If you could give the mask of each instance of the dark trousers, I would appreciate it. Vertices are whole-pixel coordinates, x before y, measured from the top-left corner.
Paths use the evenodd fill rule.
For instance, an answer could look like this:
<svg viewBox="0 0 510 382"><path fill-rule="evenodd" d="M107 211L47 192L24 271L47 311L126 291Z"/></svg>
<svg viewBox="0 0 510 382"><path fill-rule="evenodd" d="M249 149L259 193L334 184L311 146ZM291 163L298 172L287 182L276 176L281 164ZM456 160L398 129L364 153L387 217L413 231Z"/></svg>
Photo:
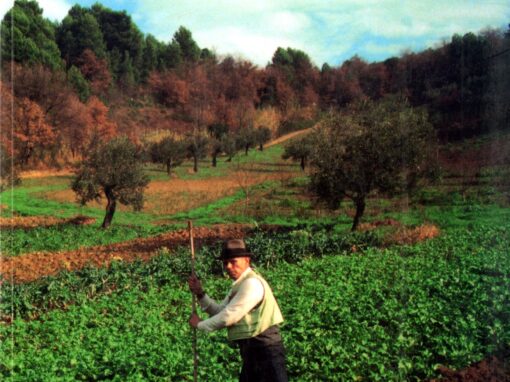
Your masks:
<svg viewBox="0 0 510 382"><path fill-rule="evenodd" d="M287 382L288 380L285 363L285 350L278 332L278 339L275 338L274 334L271 334L271 340L267 342L267 333L263 333L259 338L256 337L238 341L243 362L240 378L240 382ZM275 330L271 328L267 330Z"/></svg>

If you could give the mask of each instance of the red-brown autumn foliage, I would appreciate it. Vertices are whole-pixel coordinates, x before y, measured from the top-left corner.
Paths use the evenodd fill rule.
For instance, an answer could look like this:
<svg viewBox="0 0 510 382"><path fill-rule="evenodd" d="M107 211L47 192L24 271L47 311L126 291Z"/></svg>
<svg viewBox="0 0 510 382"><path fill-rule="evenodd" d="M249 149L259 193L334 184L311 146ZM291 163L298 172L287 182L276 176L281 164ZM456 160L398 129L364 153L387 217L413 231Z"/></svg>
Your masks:
<svg viewBox="0 0 510 382"><path fill-rule="evenodd" d="M125 106L120 106L113 109L113 107L110 111L111 116L111 120L116 124L117 128L117 134L127 136L131 141L137 145L142 144L140 139L143 135L142 125L141 127L140 118L141 116L139 111Z"/></svg>
<svg viewBox="0 0 510 382"><path fill-rule="evenodd" d="M188 84L184 80L180 79L174 71L168 71L163 73L157 72L152 72L149 77L148 84L150 91L154 98L161 104L170 107L183 107L188 102L189 94Z"/></svg>
<svg viewBox="0 0 510 382"><path fill-rule="evenodd" d="M231 105L232 112L233 118L233 129L236 131L242 130L241 129L253 127L256 115L255 108L253 104L247 100L239 100L239 101Z"/></svg>
<svg viewBox="0 0 510 382"><path fill-rule="evenodd" d="M367 73L368 64L355 55L352 59L345 61L341 67L327 70L322 73L320 81L320 87L321 101L323 106L342 107L354 101L366 96L361 85L360 78L362 75Z"/></svg>
<svg viewBox="0 0 510 382"><path fill-rule="evenodd" d="M228 57L215 67L210 68L210 77L209 82L211 90L211 101L215 122L228 125L233 131L253 123L253 116L255 107L259 102L259 97L258 90L261 84L261 79L260 72L250 62L244 61L237 62L232 57Z"/></svg>
<svg viewBox="0 0 510 382"><path fill-rule="evenodd" d="M115 136L117 129L117 125L109 119L108 114L109 109L96 96L92 96L87 103L89 120L88 141L89 143L106 141Z"/></svg>
<svg viewBox="0 0 510 382"><path fill-rule="evenodd" d="M64 121L58 125L63 127L60 131L62 137L62 141L74 158L79 153L83 154L85 151L89 132L91 123L91 120L87 106L80 101L77 96L74 96L69 98L65 108L62 110L61 117Z"/></svg>
<svg viewBox="0 0 510 382"><path fill-rule="evenodd" d="M388 93L389 84L388 81L388 71L386 67L383 63L374 63L369 65L368 65L360 75L360 83L364 93L366 95L372 99L378 99L382 97Z"/></svg>
<svg viewBox="0 0 510 382"><path fill-rule="evenodd" d="M306 85L300 93L299 100L300 98L300 105L303 105L303 107L312 106L317 105L319 101L319 96L317 92L315 90L313 86L309 85Z"/></svg>
<svg viewBox="0 0 510 382"><path fill-rule="evenodd" d="M5 84L5 88L13 86L17 104L23 99L27 99L39 106L43 114L45 122L52 127L54 144L46 147L38 147L39 153L45 149L51 149L53 157L59 154L61 159L66 160L69 152L73 156L83 149L91 121L85 105L80 101L67 82L65 73L58 71L52 71L39 65L29 67L13 64L10 76L10 82Z"/></svg>
<svg viewBox="0 0 510 382"><path fill-rule="evenodd" d="M310 106L318 104L319 98L318 92L319 76L317 69L307 60L300 60L295 69L295 75L293 87L299 101L299 105L303 107Z"/></svg>
<svg viewBox="0 0 510 382"><path fill-rule="evenodd" d="M268 67L265 72L263 80L264 84L260 90L260 99L262 103L273 104L277 106L280 110L284 111L295 106L298 102L296 95L284 75L277 69L273 67Z"/></svg>
<svg viewBox="0 0 510 382"><path fill-rule="evenodd" d="M83 75L90 83L92 93L96 95L106 94L110 86L112 80L110 72L108 68L108 64L106 60L97 58L94 52L89 49L85 49L78 59L77 61L77 65Z"/></svg>
<svg viewBox="0 0 510 382"><path fill-rule="evenodd" d="M12 74L10 79L10 83L16 98L21 99L26 98L38 104L44 113L47 123L57 128L59 123L64 120L61 116L67 106L69 99L75 95L68 83L64 72L57 70L53 71L40 65L30 66L24 66L13 64L12 69Z"/></svg>
<svg viewBox="0 0 510 382"><path fill-rule="evenodd" d="M13 103L13 98L10 87L2 81L0 79L0 100L1 98L0 107L0 144L10 157L13 155L12 148L12 135L11 133L13 125L12 123L13 121L13 109L12 111Z"/></svg>
<svg viewBox="0 0 510 382"><path fill-rule="evenodd" d="M214 121L213 109L212 105L213 97L207 65L203 64L201 65L194 65L186 68L184 76L189 88L189 97L188 101L184 106L184 112L192 119L194 126L204 127L210 124Z"/></svg>
<svg viewBox="0 0 510 382"><path fill-rule="evenodd" d="M15 109L13 125L13 133L12 137L14 146L15 155L20 164L24 166L28 164L30 159L37 153L42 154L47 147L54 144L55 134L51 126L45 122L45 114L39 105L27 98L23 98L21 101L17 102Z"/></svg>
<svg viewBox="0 0 510 382"><path fill-rule="evenodd" d="M224 94L219 94L215 99L212 107L214 108L213 112L215 116L216 122L224 125L232 127L234 124L235 119L234 116L234 111L230 102L226 100Z"/></svg>
<svg viewBox="0 0 510 382"><path fill-rule="evenodd" d="M261 77L255 66L249 62L245 61L236 61L231 57L227 57L218 65L213 75L213 89L215 93L223 95L226 100L231 101L243 99L251 101L255 104L259 102L258 89L261 84Z"/></svg>
<svg viewBox="0 0 510 382"><path fill-rule="evenodd" d="M55 137L52 147L39 147L40 153L61 163L71 159L86 148L95 130L106 136L118 126L117 132L135 140L145 133L169 130L185 133L197 127L202 129L213 124L227 125L230 132L254 125L259 127L253 116L269 108L276 111L280 122L286 122L299 115L298 121L316 119L318 109L341 108L361 98L378 99L387 94L404 94L413 106L427 106L440 138L465 138L492 129L505 128L505 101L508 90L503 51L507 45L506 36L499 30L489 30L478 34L453 35L452 40L436 48L389 58L382 62L369 63L356 55L335 68L325 64L320 72L305 53L291 48L277 50L272 62L264 68L258 68L248 61L228 56L224 58L210 56L181 62L162 50L155 49L151 54L149 67L144 57L141 61L130 55L132 70L125 70L126 78L124 82L117 63L98 58L90 49L84 51L74 62L90 85L92 93L103 101L105 110L97 113L97 103L84 104L77 100L74 88L64 70L52 70L39 64L2 63L10 67L1 74L5 86L13 88L12 103L4 95L2 126L11 124L13 110L8 110L8 104L18 104L24 97L41 107L46 125L51 126ZM10 147L12 140L10 134L4 132L0 138L4 145ZM104 123L98 121L98 115L104 115ZM116 73L115 84L110 69Z"/></svg>

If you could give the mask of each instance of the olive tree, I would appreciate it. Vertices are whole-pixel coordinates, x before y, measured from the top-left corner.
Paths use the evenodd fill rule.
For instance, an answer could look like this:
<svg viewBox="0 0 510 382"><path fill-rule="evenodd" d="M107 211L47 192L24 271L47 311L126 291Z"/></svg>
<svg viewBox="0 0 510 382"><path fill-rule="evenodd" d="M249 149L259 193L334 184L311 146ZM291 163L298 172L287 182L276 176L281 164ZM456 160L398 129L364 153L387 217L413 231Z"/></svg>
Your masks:
<svg viewBox="0 0 510 382"><path fill-rule="evenodd" d="M198 172L198 164L199 160L203 159L207 154L209 138L197 131L187 136L186 141L186 149L189 157L193 159L193 170L195 173Z"/></svg>
<svg viewBox="0 0 510 382"><path fill-rule="evenodd" d="M223 151L222 142L219 140L215 138L211 138L209 142L209 149L212 160L212 167L217 167L217 158Z"/></svg>
<svg viewBox="0 0 510 382"><path fill-rule="evenodd" d="M236 142L237 147L242 148L244 149L245 153L245 155L249 155L248 154L249 149L253 147L257 144L257 140L256 131L253 127L245 127L240 130L237 135L237 144Z"/></svg>
<svg viewBox="0 0 510 382"><path fill-rule="evenodd" d="M260 126L256 129L255 134L255 143L259 146L259 150L263 152L264 144L265 144L270 141L271 137L271 131L268 127L264 126Z"/></svg>
<svg viewBox="0 0 510 382"><path fill-rule="evenodd" d="M172 172L172 169L180 165L183 161L186 156L186 145L181 141L177 140L169 136L162 139L161 141L153 143L150 147L150 155L152 163L160 163L165 165L168 176L171 176Z"/></svg>
<svg viewBox="0 0 510 382"><path fill-rule="evenodd" d="M124 205L131 205L136 212L143 207L143 197L144 191L149 181L143 170L140 151L127 137L117 137L102 145L98 145L81 164L77 171L71 186L77 197L79 202L83 205L90 201L95 200L99 201L103 195L107 198L106 214L101 227L106 228L111 224L116 208L117 201Z"/></svg>
<svg viewBox="0 0 510 382"><path fill-rule="evenodd" d="M307 136L297 138L292 140L284 146L284 152L282 155L282 159L291 159L294 161L299 161L301 169L304 171L307 165L308 160L312 152L313 148L313 135L305 135Z"/></svg>
<svg viewBox="0 0 510 382"><path fill-rule="evenodd" d="M238 142L237 138L232 134L227 134L222 137L220 142L221 142L222 151L226 154L227 158L227 162L231 162L233 157L236 155L239 149Z"/></svg>
<svg viewBox="0 0 510 382"><path fill-rule="evenodd" d="M215 123L210 125L209 125L207 129L210 136L209 145L209 150L212 160L212 166L215 167L217 166L217 159L220 154L224 151L224 145L223 143L229 132L229 128L228 125L221 123Z"/></svg>
<svg viewBox="0 0 510 382"><path fill-rule="evenodd" d="M394 196L400 193L408 192L419 185L419 180L434 175L435 135L425 110L411 108L404 99L392 97L378 102L360 101L351 106L342 114L337 113L329 116L321 125L313 137L313 148L311 158L311 189L332 208L338 208L344 198L352 199L356 209L352 230L356 229L365 210L366 200L370 193L375 191L388 196Z"/></svg>

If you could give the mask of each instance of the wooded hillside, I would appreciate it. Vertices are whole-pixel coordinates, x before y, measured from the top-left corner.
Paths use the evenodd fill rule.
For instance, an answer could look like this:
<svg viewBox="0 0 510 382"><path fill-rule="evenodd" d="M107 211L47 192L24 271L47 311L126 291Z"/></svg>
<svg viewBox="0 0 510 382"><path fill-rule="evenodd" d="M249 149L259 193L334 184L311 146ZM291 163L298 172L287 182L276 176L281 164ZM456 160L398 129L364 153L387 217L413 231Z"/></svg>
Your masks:
<svg viewBox="0 0 510 382"><path fill-rule="evenodd" d="M326 110L343 108L353 102L364 98L377 100L389 94L405 95L412 106L426 108L439 137L445 141L456 140L496 130L508 129L510 114L510 31L491 30L452 36L451 40L421 52L411 52L379 62L369 63L357 55L335 67L325 64L319 69L305 52L289 47L278 47L267 67L261 68L245 60L218 56L211 50L199 47L187 27L181 26L169 42L160 42L153 36L143 34L126 12L113 11L97 3L89 8L74 5L61 23L53 23L43 17L42 10L36 1L17 0L1 22L1 91L2 157L13 157L16 164L26 169L41 164L59 166L72 162L87 152L93 143L118 135L127 135L133 142L157 141L168 135L214 138L218 141L235 134L238 141L244 136L244 147L254 147L257 143L254 131L269 130L273 136L312 126Z"/></svg>

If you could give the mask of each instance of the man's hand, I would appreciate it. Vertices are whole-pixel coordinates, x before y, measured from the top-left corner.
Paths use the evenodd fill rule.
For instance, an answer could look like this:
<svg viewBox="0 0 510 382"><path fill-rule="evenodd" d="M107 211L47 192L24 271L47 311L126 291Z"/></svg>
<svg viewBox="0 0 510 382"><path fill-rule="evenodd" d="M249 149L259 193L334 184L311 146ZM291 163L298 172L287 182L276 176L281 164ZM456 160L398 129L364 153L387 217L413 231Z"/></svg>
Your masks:
<svg viewBox="0 0 510 382"><path fill-rule="evenodd" d="M189 322L190 326L194 327L192 328L197 328L199 322L201 322L201 320L197 314L193 313L190 317Z"/></svg>
<svg viewBox="0 0 510 382"><path fill-rule="evenodd" d="M205 293L202 287L202 285L199 279L194 275L193 275L189 277L188 282L189 287L192 293L196 295L199 298L203 297Z"/></svg>

